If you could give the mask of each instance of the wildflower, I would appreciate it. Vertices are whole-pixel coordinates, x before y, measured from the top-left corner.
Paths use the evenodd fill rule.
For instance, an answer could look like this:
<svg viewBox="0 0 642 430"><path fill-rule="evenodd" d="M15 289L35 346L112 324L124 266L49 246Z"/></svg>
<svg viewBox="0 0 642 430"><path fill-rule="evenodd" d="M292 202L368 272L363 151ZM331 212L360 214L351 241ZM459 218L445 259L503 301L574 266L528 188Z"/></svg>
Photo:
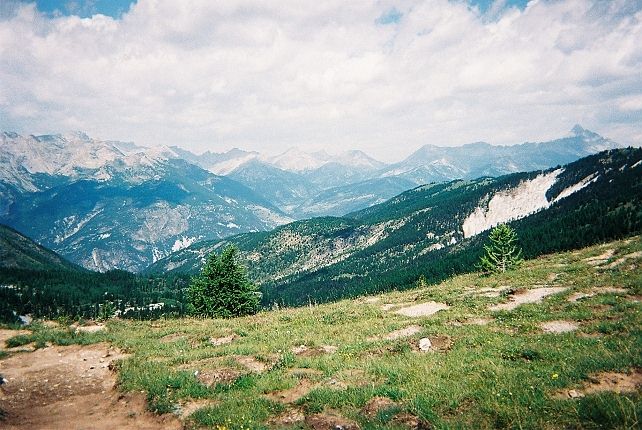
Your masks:
<svg viewBox="0 0 642 430"><path fill-rule="evenodd" d="M552 376L552 379L558 379L559 375L556 373L555 372Z"/></svg>

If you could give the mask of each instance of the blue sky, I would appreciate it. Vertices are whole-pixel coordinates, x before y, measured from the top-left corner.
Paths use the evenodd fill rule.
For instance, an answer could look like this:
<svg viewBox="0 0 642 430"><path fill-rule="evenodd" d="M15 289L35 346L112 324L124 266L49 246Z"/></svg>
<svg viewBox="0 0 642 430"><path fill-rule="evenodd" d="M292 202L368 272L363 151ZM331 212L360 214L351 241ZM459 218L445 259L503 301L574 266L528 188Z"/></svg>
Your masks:
<svg viewBox="0 0 642 430"><path fill-rule="evenodd" d="M360 149L385 160L401 158L424 144L453 146L481 140L504 146L529 141L544 141L564 136L577 123L623 144L642 145L642 0L534 0L525 7L526 0L330 0L318 1L296 0L122 0L38 0L38 10L28 0L0 0L0 129L31 135L81 130L97 138L131 141L144 145L179 145L197 151L221 151L235 147L275 154L294 145L308 151Z"/></svg>
<svg viewBox="0 0 642 430"><path fill-rule="evenodd" d="M482 12L487 11L492 5L495 0L469 0L469 3L472 5L478 6ZM515 6L523 10L529 0L506 0L505 7L510 7Z"/></svg>
<svg viewBox="0 0 642 430"><path fill-rule="evenodd" d="M49 14L76 15L83 17L89 17L94 14L98 13L116 18L118 18L129 9L131 5L136 0L35 0L39 10ZM388 10L377 22L381 24L388 24L396 22L400 19L402 15L397 9L393 7ZM482 12L486 12L492 5L495 0L468 0L468 3L474 6L478 6ZM505 7L516 6L523 10L529 0L505 0ZM22 0L27 3L30 0Z"/></svg>
<svg viewBox="0 0 642 430"><path fill-rule="evenodd" d="M41 11L53 15L57 14L66 15L77 15L84 18L89 17L97 13L113 17L118 19L124 12L128 11L132 3L136 2L132 0L36 0L37 7ZM24 0L25 4L30 1Z"/></svg>

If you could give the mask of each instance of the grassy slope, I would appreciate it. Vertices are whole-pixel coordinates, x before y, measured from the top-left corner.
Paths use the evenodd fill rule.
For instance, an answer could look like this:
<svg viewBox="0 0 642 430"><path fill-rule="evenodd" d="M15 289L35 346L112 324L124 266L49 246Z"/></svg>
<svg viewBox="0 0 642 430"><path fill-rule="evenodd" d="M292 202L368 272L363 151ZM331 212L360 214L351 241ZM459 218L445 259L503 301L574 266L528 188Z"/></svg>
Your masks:
<svg viewBox="0 0 642 430"><path fill-rule="evenodd" d="M268 399L263 394L296 386L303 376L292 369L309 368L320 372L307 378L319 385L295 404L308 414L331 409L359 423L362 429L395 428L390 416L399 409L415 415L439 428L600 428L636 428L642 415L642 395L605 393L572 400L556 400L551 394L563 388L579 388L591 373L605 370L624 371L642 367L642 317L640 298L642 291L642 258L636 257L612 268L596 268L584 260L614 248L610 263L629 253L642 251L640 236L631 239L531 260L515 272L486 278L473 274L455 277L438 285L382 295L373 303L365 298L312 307L264 312L252 317L227 320L175 320L148 322L113 321L108 332L91 339L107 338L134 355L121 365L119 378L122 390L146 390L151 408L163 413L190 399L213 399L212 406L199 410L187 420L189 426L226 424L227 428L263 428L268 420L290 407ZM549 297L539 304L523 305L515 310L493 313L487 309L490 304L506 301L506 297L490 298L465 291L509 285L514 289L528 289L545 284L570 287L566 292ZM230 355L251 356L261 360L278 362L273 369L260 374L248 374L231 383L205 387L192 374L235 365ZM400 303L433 300L448 303L452 307L431 317L409 318L381 310L382 303ZM424 336L449 335L454 344L448 352L416 353L411 346ZM367 419L360 410L373 396L385 396L399 402L396 410ZM578 322L581 328L575 333L545 334L539 327L540 322L563 319ZM598 287L624 287L627 294L602 294L573 303L566 301L569 295ZM290 349L301 344L312 346L337 345L337 352L313 357L295 356ZM368 339L412 324L421 325L421 332L408 338L392 341ZM240 336L231 345L212 346L207 339L232 333ZM494 318L487 326L458 324L474 317ZM35 334L40 340L68 335L44 330Z"/></svg>

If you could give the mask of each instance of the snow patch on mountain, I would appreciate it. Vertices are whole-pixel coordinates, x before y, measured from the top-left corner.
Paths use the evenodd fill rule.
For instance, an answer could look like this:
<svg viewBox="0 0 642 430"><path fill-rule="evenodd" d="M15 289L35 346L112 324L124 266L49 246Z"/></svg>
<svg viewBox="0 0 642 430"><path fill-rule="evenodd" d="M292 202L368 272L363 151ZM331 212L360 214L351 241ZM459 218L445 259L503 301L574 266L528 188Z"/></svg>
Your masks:
<svg viewBox="0 0 642 430"><path fill-rule="evenodd" d="M323 151L314 153L310 153L302 151L298 148L292 148L279 155L271 157L267 157L265 161L273 165L282 169L297 172L301 172L318 168L331 161L332 157Z"/></svg>
<svg viewBox="0 0 642 430"><path fill-rule="evenodd" d="M583 179L579 182L573 185L566 188L554 199L553 203L558 201L569 196L582 189L599 179L599 175L595 173Z"/></svg>
<svg viewBox="0 0 642 430"><path fill-rule="evenodd" d="M62 232L54 236L54 243L61 243L72 236L79 232L86 224L103 211L103 209L97 205L87 216L77 221L77 216L75 215L68 216L55 223L54 230L62 230Z"/></svg>
<svg viewBox="0 0 642 430"><path fill-rule="evenodd" d="M229 174L241 166L257 158L259 154L252 152L250 153L245 153L235 158L224 160L214 164L207 166L207 170L215 174L220 175L227 175Z"/></svg>
<svg viewBox="0 0 642 430"><path fill-rule="evenodd" d="M539 175L530 180L522 181L517 187L495 193L489 201L487 207L477 207L464 221L462 227L465 239L474 236L499 224L525 217L551 205L545 194L555 182L563 170L558 169L549 173Z"/></svg>
<svg viewBox="0 0 642 430"><path fill-rule="evenodd" d="M563 169L558 169L549 173L539 175L533 179L521 182L517 187L495 193L488 202L487 207L479 206L463 221L462 228L465 238L469 238L500 224L523 218L540 210L545 209L596 182L601 177L596 173L589 175L578 182L562 190L556 198L551 201L546 197L546 193L556 182ZM483 200L487 200L490 196L486 196Z"/></svg>
<svg viewBox="0 0 642 430"><path fill-rule="evenodd" d="M174 244L172 246L171 250L172 252L176 252L188 247L197 241L199 239L196 237L189 237L183 236L180 238L175 240Z"/></svg>

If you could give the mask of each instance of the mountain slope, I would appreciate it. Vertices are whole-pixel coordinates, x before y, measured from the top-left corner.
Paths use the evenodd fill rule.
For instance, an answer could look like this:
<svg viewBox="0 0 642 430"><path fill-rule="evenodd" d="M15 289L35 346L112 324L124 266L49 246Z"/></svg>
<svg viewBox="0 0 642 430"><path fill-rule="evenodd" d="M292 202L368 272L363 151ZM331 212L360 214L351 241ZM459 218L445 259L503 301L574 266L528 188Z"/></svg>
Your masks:
<svg viewBox="0 0 642 430"><path fill-rule="evenodd" d="M239 235L223 241L198 243L158 262L149 269L153 272L198 270L207 254L231 242L238 246L253 278L263 285L266 299L301 304L310 299L326 300L359 293L406 286L423 274L430 280L442 279L450 273L471 270L479 254L482 232L501 222L515 220L527 256L591 243L640 231L642 227L642 149L623 149L604 152L585 158L561 168L489 178L427 185L408 191L386 202L341 218L322 218L292 223L264 233Z"/></svg>
<svg viewBox="0 0 642 430"><path fill-rule="evenodd" d="M144 268L161 257L201 239L221 238L238 232L267 230L291 220L268 201L243 185L226 177L217 176L180 158L169 148L156 148L125 154L117 148L115 143L91 139L84 135L24 137L4 132L0 154L11 169L5 169L0 179L1 202L0 220L86 268L103 271L115 268L136 271Z"/></svg>
<svg viewBox="0 0 642 430"><path fill-rule="evenodd" d="M320 190L317 186L298 173L280 169L257 159L253 159L244 163L229 173L228 177L243 184L265 198L283 211L289 214L294 214L302 202L317 194Z"/></svg>
<svg viewBox="0 0 642 430"><path fill-rule="evenodd" d="M0 269L23 270L46 270L69 271L82 271L82 268L68 261L56 253L39 245L27 237L7 226L0 224Z"/></svg>
<svg viewBox="0 0 642 430"><path fill-rule="evenodd" d="M402 192L414 187L413 182L397 177L375 178L323 190L313 195L298 205L292 212L295 217L299 219L322 216L341 215L368 207L382 202Z"/></svg>

